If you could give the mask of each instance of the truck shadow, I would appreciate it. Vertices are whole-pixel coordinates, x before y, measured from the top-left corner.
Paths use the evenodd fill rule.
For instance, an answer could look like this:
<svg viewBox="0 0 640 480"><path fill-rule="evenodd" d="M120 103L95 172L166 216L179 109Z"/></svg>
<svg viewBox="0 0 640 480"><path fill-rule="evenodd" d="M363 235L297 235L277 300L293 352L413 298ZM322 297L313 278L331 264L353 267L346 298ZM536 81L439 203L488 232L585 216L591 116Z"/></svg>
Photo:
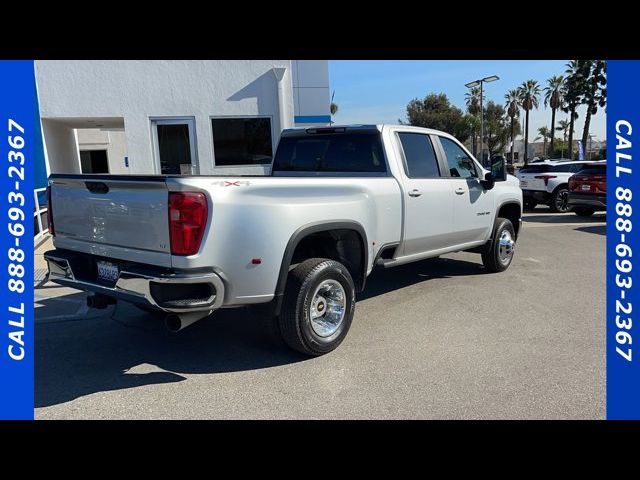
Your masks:
<svg viewBox="0 0 640 480"><path fill-rule="evenodd" d="M35 332L35 407L45 407L65 403L86 395L149 385L177 383L186 380L185 374L206 374L238 372L272 367L299 362L309 358L274 342L269 335L268 318L250 309L223 310L174 335L165 330L160 316L147 314L128 304L120 304L107 310L72 316L61 315L61 309L75 312L77 308L67 309L74 301L80 306L86 298L84 292L37 301ZM431 279L463 275L476 275L484 271L480 263L438 258L376 272L368 279L366 292L358 296L359 300L385 294L391 291ZM214 376L209 388L217 388Z"/></svg>
<svg viewBox="0 0 640 480"><path fill-rule="evenodd" d="M480 257L478 254L478 263L461 260L446 258L433 258L387 269L380 269L375 271L368 277L365 290L357 295L357 300L364 300L412 285L436 278L446 278L458 276L469 276L487 273L480 261Z"/></svg>

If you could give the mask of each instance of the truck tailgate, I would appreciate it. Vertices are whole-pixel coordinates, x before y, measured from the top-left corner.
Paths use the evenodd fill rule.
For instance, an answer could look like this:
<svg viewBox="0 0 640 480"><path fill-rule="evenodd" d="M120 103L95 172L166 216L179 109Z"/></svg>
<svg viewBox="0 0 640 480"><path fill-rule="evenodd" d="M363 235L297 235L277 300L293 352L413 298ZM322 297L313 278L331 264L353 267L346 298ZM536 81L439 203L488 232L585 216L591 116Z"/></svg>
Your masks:
<svg viewBox="0 0 640 480"><path fill-rule="evenodd" d="M163 177L116 176L71 175L53 175L50 180L52 208L56 247L120 259L171 267L171 258L168 219L168 191Z"/></svg>

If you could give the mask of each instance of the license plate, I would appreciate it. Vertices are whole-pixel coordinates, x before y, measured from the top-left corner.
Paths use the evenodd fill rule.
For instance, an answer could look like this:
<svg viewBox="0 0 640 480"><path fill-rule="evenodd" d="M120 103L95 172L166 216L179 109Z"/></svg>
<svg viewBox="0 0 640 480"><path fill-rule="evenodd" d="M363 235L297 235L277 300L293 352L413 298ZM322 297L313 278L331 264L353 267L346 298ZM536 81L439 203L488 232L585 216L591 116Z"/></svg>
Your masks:
<svg viewBox="0 0 640 480"><path fill-rule="evenodd" d="M585 191L591 190L591 186L589 185L582 185L581 188L584 192Z"/></svg>
<svg viewBox="0 0 640 480"><path fill-rule="evenodd" d="M528 186L528 182L526 181L521 180L520 183L520 187L524 187Z"/></svg>
<svg viewBox="0 0 640 480"><path fill-rule="evenodd" d="M117 265L109 262L102 261L98 261L97 264L98 278L102 280L111 281L117 280L119 274Z"/></svg>

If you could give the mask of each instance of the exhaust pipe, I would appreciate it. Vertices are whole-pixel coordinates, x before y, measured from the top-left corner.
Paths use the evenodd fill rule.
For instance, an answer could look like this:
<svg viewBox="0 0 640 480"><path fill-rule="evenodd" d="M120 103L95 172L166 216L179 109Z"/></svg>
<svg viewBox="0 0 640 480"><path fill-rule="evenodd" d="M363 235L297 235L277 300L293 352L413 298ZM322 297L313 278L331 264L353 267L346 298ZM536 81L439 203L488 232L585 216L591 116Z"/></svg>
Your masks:
<svg viewBox="0 0 640 480"><path fill-rule="evenodd" d="M87 296L86 303L89 308L104 309L111 305L116 303L116 299L112 297L106 295L98 294L95 294Z"/></svg>
<svg viewBox="0 0 640 480"><path fill-rule="evenodd" d="M168 314L165 318L165 325L168 330L175 333L202 319L207 317L211 314L213 310L206 310L204 311L199 311L179 314L175 313Z"/></svg>

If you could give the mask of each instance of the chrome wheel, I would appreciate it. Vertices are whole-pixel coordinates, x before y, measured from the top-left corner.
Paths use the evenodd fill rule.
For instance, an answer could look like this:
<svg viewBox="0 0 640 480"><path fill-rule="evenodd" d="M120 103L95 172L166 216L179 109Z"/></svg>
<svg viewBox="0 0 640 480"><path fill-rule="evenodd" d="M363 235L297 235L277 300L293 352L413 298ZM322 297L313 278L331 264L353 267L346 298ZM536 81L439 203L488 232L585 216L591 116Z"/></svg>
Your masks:
<svg viewBox="0 0 640 480"><path fill-rule="evenodd" d="M329 337L337 331L341 324L345 316L346 306L346 296L344 288L338 281L329 279L322 282L316 289L313 295L310 307L310 315L311 325L314 332L321 337Z"/></svg>
<svg viewBox="0 0 640 480"><path fill-rule="evenodd" d="M555 197L555 207L558 212L563 213L567 212L569 210L568 199L568 191L564 189L558 192Z"/></svg>
<svg viewBox="0 0 640 480"><path fill-rule="evenodd" d="M504 265L508 262L513 255L515 247L515 242L510 232L506 229L501 232L499 240L499 254L500 260Z"/></svg>

